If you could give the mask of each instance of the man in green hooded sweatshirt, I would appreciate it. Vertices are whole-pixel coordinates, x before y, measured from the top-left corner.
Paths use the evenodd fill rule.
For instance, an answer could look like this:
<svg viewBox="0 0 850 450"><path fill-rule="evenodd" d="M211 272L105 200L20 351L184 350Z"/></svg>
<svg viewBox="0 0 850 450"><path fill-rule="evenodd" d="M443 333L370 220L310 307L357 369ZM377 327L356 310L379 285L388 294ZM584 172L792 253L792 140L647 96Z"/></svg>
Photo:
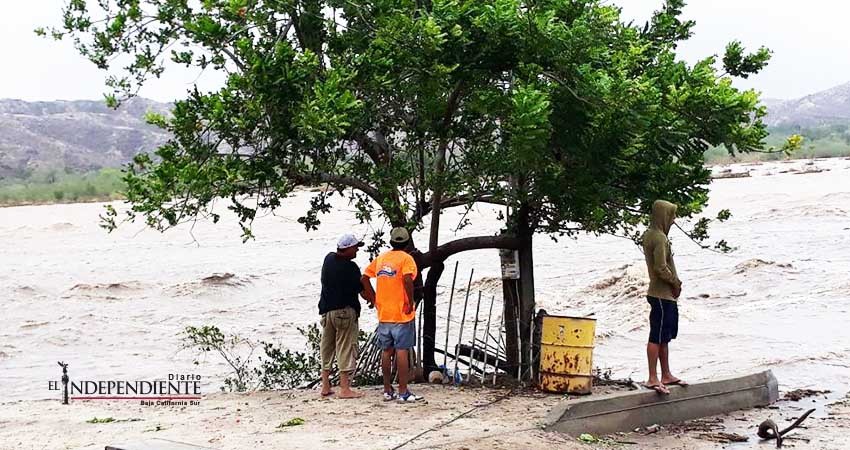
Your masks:
<svg viewBox="0 0 850 450"><path fill-rule="evenodd" d="M651 306L650 319L650 332L647 353L649 376L646 386L662 394L669 394L668 384L686 386L685 382L673 376L670 370L668 345L671 340L676 338L678 330L678 315L677 300L680 296L682 284L677 274L668 237L669 231L675 220L677 207L674 203L656 199L652 206L650 227L643 236L643 249L649 277L649 286L646 298ZM661 379L657 373L657 365L660 359Z"/></svg>

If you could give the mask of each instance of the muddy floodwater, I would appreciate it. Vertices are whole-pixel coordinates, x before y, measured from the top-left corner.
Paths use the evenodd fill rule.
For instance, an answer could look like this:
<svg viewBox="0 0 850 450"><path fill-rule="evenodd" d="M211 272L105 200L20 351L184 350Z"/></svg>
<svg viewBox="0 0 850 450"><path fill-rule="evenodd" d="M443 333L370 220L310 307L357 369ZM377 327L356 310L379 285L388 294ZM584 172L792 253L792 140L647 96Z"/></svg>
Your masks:
<svg viewBox="0 0 850 450"><path fill-rule="evenodd" d="M184 225L163 234L129 223L110 235L97 226L103 204L48 205L0 209L0 284L3 312L0 318L0 382L5 400L55 398L47 384L62 376L56 361L66 361L74 379L110 380L162 379L173 373L200 375L206 392L217 390L227 369L217 358L197 361L193 352L181 349L181 333L186 326L211 324L251 339L275 342L294 349L304 349L304 340L296 328L317 322L320 263L342 233L368 234L372 229L355 221L352 207L340 202L332 214L323 216L319 231L306 233L296 218L305 210L311 194L304 191L292 197L281 211L255 220L255 240L242 244L236 220L226 215L218 225L202 222ZM738 250L723 255L700 249L679 231L671 232L675 257L684 285L680 304L680 334L671 345L671 361L679 377L693 381L773 369L783 390L798 388L830 389L841 394L850 390L850 160L837 159L715 168L737 172L750 171L750 177L715 180L707 214L730 208L733 218L713 228L714 239L725 239ZM648 332L645 271L641 250L628 240L612 237L583 236L555 241L540 235L535 242L535 274L538 304L552 314L593 315L598 320L595 365L613 371L614 376L645 378L644 347ZM443 342L451 270L456 260L460 263L459 285L464 283L471 267L475 269L473 292L483 291L485 299L500 291L498 252L484 249L450 258L439 290L437 342ZM469 216L473 225L455 233L462 211L446 212L442 240L499 231L495 208L481 207ZM376 325L372 310L363 310L362 327L370 330ZM356 259L362 269L369 262L363 253Z"/></svg>

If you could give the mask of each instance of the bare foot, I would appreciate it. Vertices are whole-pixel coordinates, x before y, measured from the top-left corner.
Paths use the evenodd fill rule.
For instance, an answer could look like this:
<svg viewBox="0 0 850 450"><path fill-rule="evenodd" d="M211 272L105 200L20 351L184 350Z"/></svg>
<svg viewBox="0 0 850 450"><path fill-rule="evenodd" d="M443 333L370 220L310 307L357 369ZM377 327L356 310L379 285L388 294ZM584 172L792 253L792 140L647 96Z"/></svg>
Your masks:
<svg viewBox="0 0 850 450"><path fill-rule="evenodd" d="M329 390L325 392L321 392L321 397L326 397L330 396L334 394L334 392L330 390Z"/></svg>
<svg viewBox="0 0 850 450"><path fill-rule="evenodd" d="M665 395L670 394L669 390L664 384L660 383L654 383L648 382L643 386L649 389L651 389L655 391L659 394Z"/></svg>
<svg viewBox="0 0 850 450"><path fill-rule="evenodd" d="M338 398L346 399L359 398L364 396L364 393L359 392L351 390L341 390L338 396Z"/></svg>

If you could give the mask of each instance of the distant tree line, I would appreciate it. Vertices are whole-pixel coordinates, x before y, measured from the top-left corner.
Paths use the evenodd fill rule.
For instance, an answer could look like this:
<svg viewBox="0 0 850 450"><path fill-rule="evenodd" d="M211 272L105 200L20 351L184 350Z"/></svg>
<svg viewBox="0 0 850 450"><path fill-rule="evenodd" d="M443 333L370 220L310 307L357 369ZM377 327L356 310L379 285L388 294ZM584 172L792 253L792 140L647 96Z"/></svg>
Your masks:
<svg viewBox="0 0 850 450"><path fill-rule="evenodd" d="M18 177L3 179L0 183L0 205L12 205L38 203L55 203L114 200L122 197L122 193L126 188L121 170L116 168L105 168L98 170L81 173L55 168L40 168L25 172Z"/></svg>
<svg viewBox="0 0 850 450"><path fill-rule="evenodd" d="M781 152L765 153L736 154L733 159L724 147L713 147L706 152L705 158L706 164L715 164L736 161L748 162L753 161L776 161L787 157L796 158L810 158L843 157L850 156L850 122L843 124L835 124L809 127L793 126L769 127L769 134L765 140L767 146L780 147L786 142L789 137L795 135L802 136L803 140L800 148L791 155L787 155Z"/></svg>

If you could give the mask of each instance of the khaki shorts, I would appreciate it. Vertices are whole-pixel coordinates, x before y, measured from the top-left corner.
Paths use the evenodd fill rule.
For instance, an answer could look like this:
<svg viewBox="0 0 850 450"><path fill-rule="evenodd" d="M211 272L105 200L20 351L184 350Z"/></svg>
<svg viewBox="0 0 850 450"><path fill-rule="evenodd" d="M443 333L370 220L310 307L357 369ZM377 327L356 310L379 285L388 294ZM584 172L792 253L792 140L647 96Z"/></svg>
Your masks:
<svg viewBox="0 0 850 450"><path fill-rule="evenodd" d="M323 329L320 348L322 361L322 370L331 370L335 355L340 372L349 372L355 370L358 350L358 341L359 327L358 318L353 308L347 307L343 309L330 311L322 316L320 323Z"/></svg>

